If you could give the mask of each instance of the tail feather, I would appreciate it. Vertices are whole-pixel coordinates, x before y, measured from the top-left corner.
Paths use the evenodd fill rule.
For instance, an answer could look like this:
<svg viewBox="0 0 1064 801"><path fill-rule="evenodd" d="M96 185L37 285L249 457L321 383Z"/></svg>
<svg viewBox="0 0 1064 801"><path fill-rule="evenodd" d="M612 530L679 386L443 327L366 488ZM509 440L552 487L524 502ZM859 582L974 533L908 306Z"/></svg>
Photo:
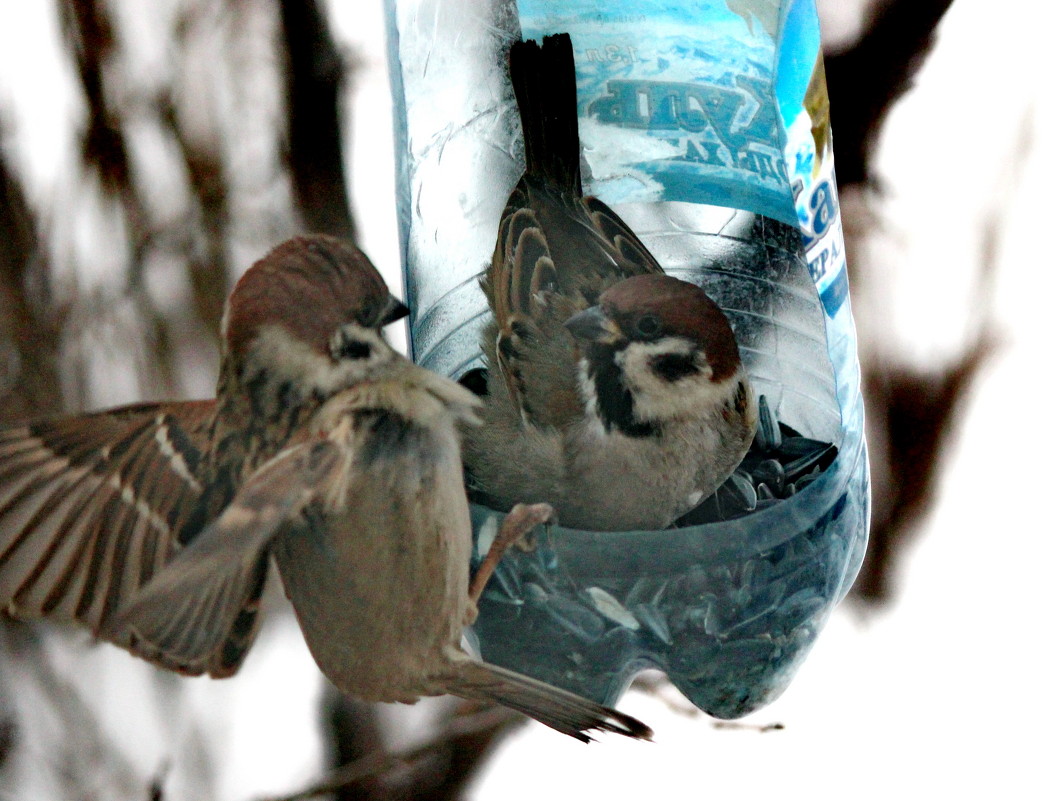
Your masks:
<svg viewBox="0 0 1064 801"><path fill-rule="evenodd" d="M512 45L509 58L511 79L519 108L525 143L526 174L578 197L582 195L579 160L580 155L577 116L576 74L571 39L567 33L544 37L542 47L533 40L516 42Z"/></svg>
<svg viewBox="0 0 1064 801"><path fill-rule="evenodd" d="M458 677L447 682L449 693L469 700L494 702L516 710L560 732L586 743L592 739L586 732L595 730L616 733L636 739L650 740L653 734L652 730L638 719L548 684L497 666L471 660L463 665Z"/></svg>

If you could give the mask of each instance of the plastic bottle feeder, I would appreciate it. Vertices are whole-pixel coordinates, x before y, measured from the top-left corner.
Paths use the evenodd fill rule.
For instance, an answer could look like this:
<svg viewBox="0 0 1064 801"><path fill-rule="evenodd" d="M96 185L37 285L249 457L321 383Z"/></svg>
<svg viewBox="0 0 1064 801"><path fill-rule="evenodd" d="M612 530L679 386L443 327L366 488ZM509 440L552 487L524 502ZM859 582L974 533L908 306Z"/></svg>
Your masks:
<svg viewBox="0 0 1064 801"><path fill-rule="evenodd" d="M507 555L485 592L470 639L486 659L611 705L643 668L658 668L699 707L718 718L738 718L781 694L857 573L866 545L869 516L868 476L856 352L835 186L818 26L813 0L722 0L672 5L634 2L606 10L597 2L393 0L390 9L393 89L395 93L401 240L410 307L413 356L418 363L456 380L483 366L480 338L489 310L477 282L493 252L501 209L524 167L520 127L505 64L512 41L568 31L575 45L586 190L619 212L669 273L701 286L728 314L759 401L760 423L750 455L717 493L671 528L658 531L586 531L554 526L539 534L536 551ZM472 496L475 560L482 557L507 510L485 506Z"/></svg>

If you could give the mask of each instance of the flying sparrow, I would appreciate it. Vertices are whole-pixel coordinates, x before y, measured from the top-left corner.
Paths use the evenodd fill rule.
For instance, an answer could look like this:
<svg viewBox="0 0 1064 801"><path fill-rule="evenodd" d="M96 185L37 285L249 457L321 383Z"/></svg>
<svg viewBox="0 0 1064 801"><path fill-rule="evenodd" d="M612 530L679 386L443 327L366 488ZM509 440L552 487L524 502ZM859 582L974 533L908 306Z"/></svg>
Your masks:
<svg viewBox="0 0 1064 801"><path fill-rule="evenodd" d="M510 49L510 72L524 132L526 167L502 214L494 257L482 281L493 318L484 331L483 346L488 361L484 425L466 432L464 456L473 486L504 506L529 497L553 504L562 524L576 528L624 530L665 528L714 492L742 461L757 428L754 399L731 327L721 309L696 286L668 276L630 228L604 202L582 194L574 59L568 34L515 43Z"/></svg>
<svg viewBox="0 0 1064 801"><path fill-rule="evenodd" d="M247 271L230 295L223 323L224 347L216 400L143 404L64 419L43 420L0 429L0 608L16 616L74 622L154 663L186 674L230 675L237 670L257 631L258 609L270 559L275 561L309 647L323 673L343 691L369 700L413 702L420 696L450 693L469 699L502 703L584 741L593 728L646 738L650 729L628 716L513 672L477 661L460 648L461 629L477 616L476 598L505 547L551 516L546 504L514 508L470 590L471 525L463 485L456 420L474 424L479 401L461 386L410 363L384 341L382 327L408 314L363 254L340 240L319 236L286 241Z"/></svg>

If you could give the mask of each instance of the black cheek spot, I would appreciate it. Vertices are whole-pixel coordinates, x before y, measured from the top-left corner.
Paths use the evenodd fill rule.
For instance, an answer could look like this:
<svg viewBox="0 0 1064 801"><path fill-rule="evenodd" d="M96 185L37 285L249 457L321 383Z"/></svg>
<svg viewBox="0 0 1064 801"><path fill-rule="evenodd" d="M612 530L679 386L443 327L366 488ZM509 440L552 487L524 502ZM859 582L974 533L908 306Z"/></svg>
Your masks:
<svg viewBox="0 0 1064 801"><path fill-rule="evenodd" d="M266 414L267 409L264 401L263 394L269 383L269 379L264 370L260 370L249 379L243 380L247 395L251 402L253 414L258 418Z"/></svg>
<svg viewBox="0 0 1064 801"><path fill-rule="evenodd" d="M371 353L370 345L357 339L352 339L345 343L341 351L341 355L343 358L355 360L368 358Z"/></svg>
<svg viewBox="0 0 1064 801"><path fill-rule="evenodd" d="M298 404L300 398L295 386L291 381L282 381L276 389L278 407L282 409L289 409Z"/></svg>
<svg viewBox="0 0 1064 801"><path fill-rule="evenodd" d="M649 363L652 371L664 381L671 383L699 372L699 368L692 354L681 354L667 353L653 356Z"/></svg>

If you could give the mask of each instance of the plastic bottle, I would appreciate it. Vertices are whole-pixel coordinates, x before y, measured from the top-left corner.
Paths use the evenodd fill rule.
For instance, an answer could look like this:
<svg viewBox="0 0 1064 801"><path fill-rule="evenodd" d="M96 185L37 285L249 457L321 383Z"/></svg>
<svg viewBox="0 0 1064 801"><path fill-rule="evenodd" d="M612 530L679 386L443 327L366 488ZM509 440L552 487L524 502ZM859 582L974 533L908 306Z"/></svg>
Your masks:
<svg viewBox="0 0 1064 801"><path fill-rule="evenodd" d="M510 554L496 572L471 637L485 658L611 704L642 668L659 667L695 704L716 717L738 717L772 700L786 687L833 608L854 581L869 531L868 477L855 345L836 195L817 18L813 0L634 1L606 8L595 0L390 0L392 77L395 96L400 224L415 360L455 379L481 364L480 335L488 307L476 281L493 252L500 212L524 165L519 121L504 63L512 41L568 31L576 53L581 141L587 166L585 188L620 213L669 273L701 285L728 314L763 408L756 452L713 502L674 529L649 532L591 532L552 527L533 554ZM502 516L498 511L471 504L477 553L482 556Z"/></svg>

